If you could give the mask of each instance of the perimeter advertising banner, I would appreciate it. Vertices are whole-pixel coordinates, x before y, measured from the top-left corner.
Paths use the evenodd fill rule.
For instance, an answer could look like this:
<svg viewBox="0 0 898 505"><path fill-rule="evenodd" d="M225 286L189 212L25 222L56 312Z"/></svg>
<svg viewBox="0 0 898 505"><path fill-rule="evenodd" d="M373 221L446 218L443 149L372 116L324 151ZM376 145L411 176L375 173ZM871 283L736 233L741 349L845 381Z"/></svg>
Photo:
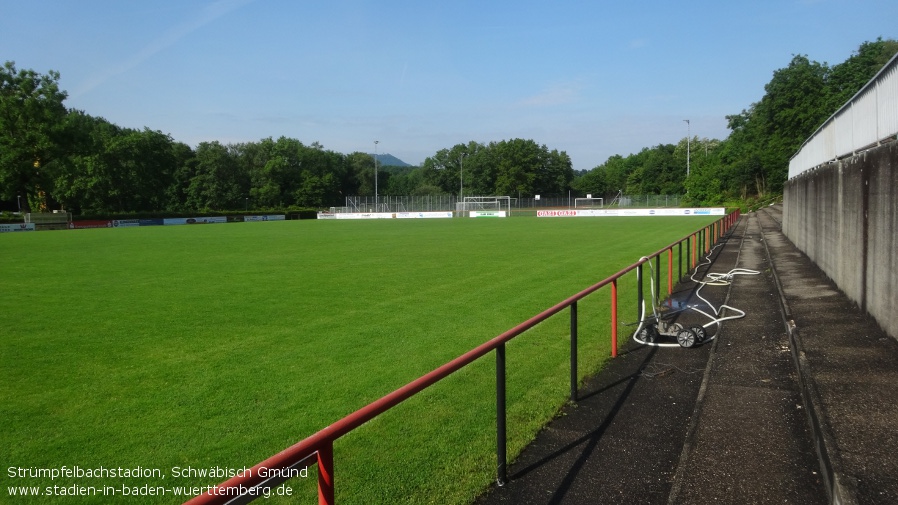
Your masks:
<svg viewBox="0 0 898 505"><path fill-rule="evenodd" d="M340 213L335 215L336 219L392 219L395 215L392 213Z"/></svg>
<svg viewBox="0 0 898 505"><path fill-rule="evenodd" d="M286 215L255 215L251 216L244 216L243 219L245 222L266 221L281 221L286 220Z"/></svg>
<svg viewBox="0 0 898 505"><path fill-rule="evenodd" d="M482 210L478 211L469 211L469 217L473 218L488 217L503 217L501 218L507 217L506 211L491 211Z"/></svg>
<svg viewBox="0 0 898 505"><path fill-rule="evenodd" d="M697 215L695 216L725 215L725 208L660 208L658 209L580 209L558 210L541 210L537 211L537 217L618 217L641 216L684 216Z"/></svg>
<svg viewBox="0 0 898 505"><path fill-rule="evenodd" d="M442 212L406 212L396 213L396 218L401 219L416 219L439 218L452 218L454 214L450 211L446 211Z"/></svg>
<svg viewBox="0 0 898 505"><path fill-rule="evenodd" d="M80 229L103 228L113 228L113 220L83 220L81 221L73 221L68 224L69 229Z"/></svg>
<svg viewBox="0 0 898 505"><path fill-rule="evenodd" d="M318 219L421 219L444 218L453 218L453 211L428 211L424 212L367 213L318 213Z"/></svg>
<svg viewBox="0 0 898 505"><path fill-rule="evenodd" d="M31 231L35 231L35 223L17 223L15 224L0 224L0 233L9 232Z"/></svg>
<svg viewBox="0 0 898 505"><path fill-rule="evenodd" d="M139 219L129 219L125 220L112 220L113 227L117 228L124 227L137 227L141 224Z"/></svg>
<svg viewBox="0 0 898 505"><path fill-rule="evenodd" d="M222 223L227 223L227 216L216 216L214 217L181 218L167 218L163 219L163 225L203 224Z"/></svg>

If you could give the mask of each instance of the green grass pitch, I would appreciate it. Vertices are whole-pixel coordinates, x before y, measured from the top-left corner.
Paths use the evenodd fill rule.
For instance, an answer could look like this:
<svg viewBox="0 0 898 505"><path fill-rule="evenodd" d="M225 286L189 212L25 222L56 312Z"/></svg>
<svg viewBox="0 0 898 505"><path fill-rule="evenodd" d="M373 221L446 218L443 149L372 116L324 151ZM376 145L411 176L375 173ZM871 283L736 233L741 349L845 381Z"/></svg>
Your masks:
<svg viewBox="0 0 898 505"><path fill-rule="evenodd" d="M19 233L0 235L0 258L4 259L0 298L0 409L3 474L0 480L0 503L181 503L185 497L42 497L29 499L9 496L8 486L193 486L214 484L225 479L175 475L172 468L247 468L626 266L713 221L711 217L523 218L482 220L305 221ZM339 440L334 447L338 503L469 503L495 476L494 358L490 355ZM509 457L520 451L566 399L568 388L569 319L564 312L507 345ZM595 373L609 354L609 291L605 288L580 303L580 374ZM134 478L57 478L11 476L8 468L47 469L63 467L159 469L157 476ZM296 503L316 503L314 467L309 478L288 481ZM635 320L635 275L621 283L621 322Z"/></svg>

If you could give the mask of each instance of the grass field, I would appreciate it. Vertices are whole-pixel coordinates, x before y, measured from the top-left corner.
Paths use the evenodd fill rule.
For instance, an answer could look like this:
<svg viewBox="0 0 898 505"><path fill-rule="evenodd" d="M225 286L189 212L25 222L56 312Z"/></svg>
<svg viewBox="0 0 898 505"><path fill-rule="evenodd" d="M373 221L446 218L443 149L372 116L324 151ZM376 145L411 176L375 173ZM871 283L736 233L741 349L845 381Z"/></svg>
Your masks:
<svg viewBox="0 0 898 505"><path fill-rule="evenodd" d="M295 221L204 226L151 227L6 234L0 236L0 258L5 259L0 292L0 413L3 468L45 469L67 467L159 470L157 476L101 479L1 476L0 503L181 503L182 497L59 497L22 498L9 496L9 486L191 486L215 484L225 479L175 475L172 468L247 468L575 293L714 220L709 217L626 218L334 221ZM337 499L341 503L467 503L494 478L495 423L494 364L490 355L336 442ZM569 320L562 314L508 344L509 453L517 454L566 399L568 384ZM604 289L580 303L580 373L594 373L608 355L608 292ZM635 320L634 277L621 284L621 320ZM309 477L287 483L303 503L315 503L314 468Z"/></svg>

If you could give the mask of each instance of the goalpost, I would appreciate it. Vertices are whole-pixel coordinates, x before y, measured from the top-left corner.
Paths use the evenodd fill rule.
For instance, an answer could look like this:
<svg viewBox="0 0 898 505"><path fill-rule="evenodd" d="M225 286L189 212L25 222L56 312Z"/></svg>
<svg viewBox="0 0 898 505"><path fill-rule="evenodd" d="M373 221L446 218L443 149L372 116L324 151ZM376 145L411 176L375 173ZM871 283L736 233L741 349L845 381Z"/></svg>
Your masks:
<svg viewBox="0 0 898 505"><path fill-rule="evenodd" d="M508 196L473 196L471 197L465 197L462 201L456 202L456 212L458 216L467 216L472 211L483 211L487 212L492 211L499 212L504 211L506 216L511 216L511 198Z"/></svg>
<svg viewBox="0 0 898 505"><path fill-rule="evenodd" d="M574 203L574 208L589 209L600 209L604 207L604 198L593 198L588 196L584 198L575 198Z"/></svg>

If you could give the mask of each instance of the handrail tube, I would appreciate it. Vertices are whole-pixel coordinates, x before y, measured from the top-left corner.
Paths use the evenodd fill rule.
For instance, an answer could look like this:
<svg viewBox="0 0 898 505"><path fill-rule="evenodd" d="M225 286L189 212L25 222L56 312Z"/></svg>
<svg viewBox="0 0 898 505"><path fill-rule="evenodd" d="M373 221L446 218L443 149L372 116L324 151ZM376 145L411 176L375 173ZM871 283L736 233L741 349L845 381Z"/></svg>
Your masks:
<svg viewBox="0 0 898 505"><path fill-rule="evenodd" d="M239 487L253 488L265 483L267 479L259 477L259 469L264 468L288 468L317 453L319 461L319 498L322 503L333 503L333 442L354 429L359 427L414 395L489 353L502 347L507 342L607 285L612 284L612 321L617 322L616 307L617 280L635 269L641 270L643 264L673 247L701 232L696 232L649 255L591 286L573 295L441 366L374 401L252 467L249 471L231 478L210 490L187 501L185 505L217 504L224 494L221 489ZM330 494L329 501L322 496L322 481L326 487L324 494ZM642 275L638 275L640 297L642 293ZM612 352L616 355L616 340ZM616 330L612 334L616 339Z"/></svg>

